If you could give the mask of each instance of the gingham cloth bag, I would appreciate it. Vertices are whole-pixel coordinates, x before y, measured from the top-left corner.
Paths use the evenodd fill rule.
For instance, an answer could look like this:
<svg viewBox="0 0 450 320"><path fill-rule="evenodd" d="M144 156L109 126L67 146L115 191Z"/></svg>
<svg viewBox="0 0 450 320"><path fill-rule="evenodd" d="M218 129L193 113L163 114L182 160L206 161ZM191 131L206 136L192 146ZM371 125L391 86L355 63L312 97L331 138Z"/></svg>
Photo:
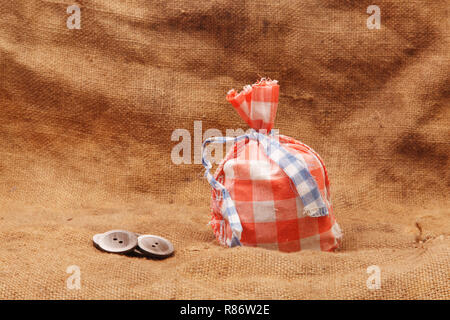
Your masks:
<svg viewBox="0 0 450 320"><path fill-rule="evenodd" d="M224 245L231 247L240 245L266 248L289 252L307 249L327 251L332 251L338 247L341 241L342 234L333 214L328 176L322 160L311 148L292 138L282 135L276 135L272 130L278 104L279 86L276 81L261 79L257 84L245 86L243 92L237 93L234 89L228 92L227 99L252 129L246 134L236 137L215 137L205 140L203 144L203 164L206 170L205 175L212 188L212 197L211 208L212 218L210 223L219 242ZM218 167L213 177L210 171L212 166L207 157L207 146L211 143L230 143L235 143Z"/></svg>

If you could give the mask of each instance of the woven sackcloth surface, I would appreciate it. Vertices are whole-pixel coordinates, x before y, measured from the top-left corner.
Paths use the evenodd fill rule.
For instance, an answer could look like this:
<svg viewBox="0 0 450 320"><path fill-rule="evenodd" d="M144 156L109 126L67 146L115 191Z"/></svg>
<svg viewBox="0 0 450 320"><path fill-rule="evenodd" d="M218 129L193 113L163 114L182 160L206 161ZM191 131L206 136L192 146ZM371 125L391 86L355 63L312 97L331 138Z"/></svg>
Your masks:
<svg viewBox="0 0 450 320"><path fill-rule="evenodd" d="M369 1L286 1L84 0L2 0L0 6L0 299L191 299L327 299L449 299L450 233L449 170L450 106L448 1L380 0L375 4L381 8L381 29L367 29ZM335 216L344 233L341 251L333 253L309 251L286 253L258 248L224 248L218 244L209 225L210 186L203 177L203 166L194 157L203 138L193 127L202 124L201 132L214 128L225 134L227 129L248 128L224 97L228 90L253 82L265 75L280 82L279 106L275 126L281 133L299 140L317 150L328 168ZM92 235L114 229L124 229L143 234L157 234L172 241L176 250L174 257L160 261L103 253L92 246ZM191 164L175 164L171 158L173 148L180 142L171 140L175 128L189 130L192 144ZM77 4L81 9L81 29L67 29L67 6ZM67 289L68 266L80 267L81 289ZM379 266L381 289L369 289L367 267Z"/></svg>

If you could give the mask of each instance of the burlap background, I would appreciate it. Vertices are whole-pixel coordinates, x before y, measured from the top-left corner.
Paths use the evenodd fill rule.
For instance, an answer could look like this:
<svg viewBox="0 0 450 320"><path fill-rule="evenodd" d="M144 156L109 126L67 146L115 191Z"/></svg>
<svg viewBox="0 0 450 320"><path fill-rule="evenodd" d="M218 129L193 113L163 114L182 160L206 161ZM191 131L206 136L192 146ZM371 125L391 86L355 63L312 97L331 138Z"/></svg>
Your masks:
<svg viewBox="0 0 450 320"><path fill-rule="evenodd" d="M0 297L4 299L43 298L84 299L103 298L261 298L274 299L346 298L449 299L449 143L450 133L449 82L448 1L349 1L251 1L45 0L0 0ZM199 164L173 165L169 156L175 144L170 137L175 128L186 128L193 134L193 121L202 121L203 129L247 128L225 100L226 90L255 81L261 74L279 80L282 89L276 126L282 133L303 141L321 154L329 170L337 219L345 232L344 248L338 253L305 252L286 254L260 249L245 248L227 249L218 246L209 227L209 188ZM142 233L160 234L172 240L177 249L175 257L161 262L98 252L91 244L92 234L119 227ZM82 30L67 30L67 6L75 2L82 8ZM374 3L381 8L382 30L368 30L366 7ZM81 268L81 290L66 289L67 267L74 264ZM368 290L366 267L377 264L381 270L381 290Z"/></svg>

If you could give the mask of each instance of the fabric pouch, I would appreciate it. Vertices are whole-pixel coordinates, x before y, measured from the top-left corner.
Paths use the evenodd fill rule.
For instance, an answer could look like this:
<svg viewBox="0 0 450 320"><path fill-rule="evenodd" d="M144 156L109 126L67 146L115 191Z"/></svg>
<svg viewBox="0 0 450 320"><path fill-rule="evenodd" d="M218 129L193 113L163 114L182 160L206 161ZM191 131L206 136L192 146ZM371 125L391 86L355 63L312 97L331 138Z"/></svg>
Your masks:
<svg viewBox="0 0 450 320"><path fill-rule="evenodd" d="M332 251L339 247L342 236L341 230L335 219L331 202L330 188L327 171L321 157L308 146L292 138L282 135L278 135L272 130L278 105L279 86L276 80L262 79L251 86L245 86L243 91L237 93L234 89L228 92L227 99L252 129L246 134L236 137L214 137L205 140L203 144L203 164L206 170L205 175L212 188L211 214L212 218L210 223L219 242L224 245L231 247L242 245L272 249L288 252L300 251L306 249L328 251ZM231 143L233 146L219 165L214 175L210 172L212 165L207 159L207 146L211 143Z"/></svg>

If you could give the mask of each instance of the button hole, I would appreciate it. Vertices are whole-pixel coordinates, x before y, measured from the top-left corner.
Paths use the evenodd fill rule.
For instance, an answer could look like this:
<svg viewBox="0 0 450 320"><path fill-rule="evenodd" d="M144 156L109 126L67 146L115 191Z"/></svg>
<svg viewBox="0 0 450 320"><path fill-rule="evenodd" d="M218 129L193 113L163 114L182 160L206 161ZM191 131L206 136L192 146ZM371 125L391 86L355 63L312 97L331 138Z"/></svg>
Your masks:
<svg viewBox="0 0 450 320"><path fill-rule="evenodd" d="M113 238L114 241L118 240L116 239L118 238Z"/></svg>
<svg viewBox="0 0 450 320"><path fill-rule="evenodd" d="M123 243L123 241L119 241L119 243Z"/></svg>

